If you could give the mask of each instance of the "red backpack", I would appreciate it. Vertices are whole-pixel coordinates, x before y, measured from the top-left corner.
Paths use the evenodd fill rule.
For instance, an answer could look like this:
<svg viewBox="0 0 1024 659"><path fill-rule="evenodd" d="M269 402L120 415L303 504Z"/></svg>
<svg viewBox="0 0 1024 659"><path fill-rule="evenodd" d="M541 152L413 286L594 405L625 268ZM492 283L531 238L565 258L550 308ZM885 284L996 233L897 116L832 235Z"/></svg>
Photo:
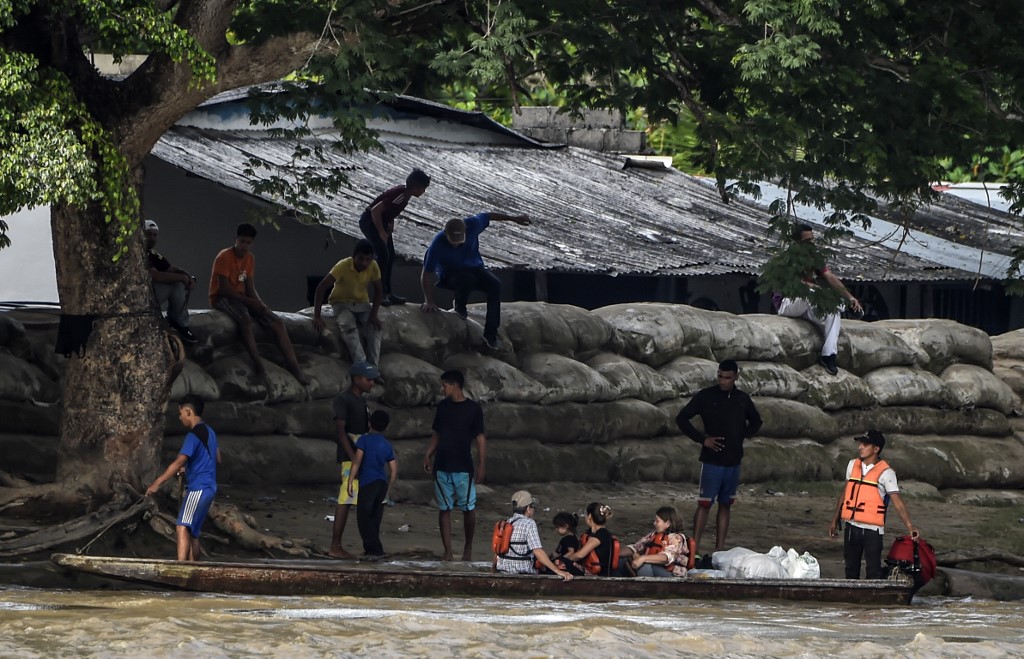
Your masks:
<svg viewBox="0 0 1024 659"><path fill-rule="evenodd" d="M915 582L919 588L931 581L935 574L937 566L934 550L931 545L921 538L915 539L904 536L897 536L885 561L891 568L898 568L914 578Z"/></svg>

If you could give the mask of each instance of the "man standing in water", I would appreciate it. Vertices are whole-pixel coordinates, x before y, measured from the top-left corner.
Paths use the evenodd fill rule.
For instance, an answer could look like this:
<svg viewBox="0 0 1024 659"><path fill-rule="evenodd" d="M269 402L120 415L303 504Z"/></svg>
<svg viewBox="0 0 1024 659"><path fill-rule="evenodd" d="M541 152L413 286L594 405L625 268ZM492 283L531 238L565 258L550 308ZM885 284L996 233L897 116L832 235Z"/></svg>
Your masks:
<svg viewBox="0 0 1024 659"><path fill-rule="evenodd" d="M880 456L885 444L884 434L877 430L868 430L864 435L854 438L858 443L858 456L849 462L846 469L846 486L838 501L836 511L828 530L830 539L836 537L841 518L847 521L844 537L845 576L849 579L859 579L861 561L863 556L867 579L884 579L881 561L885 516L889 503L893 504L901 520L914 539L918 538L918 532L912 524L906 507L900 495L895 472L890 467Z"/></svg>
<svg viewBox="0 0 1024 659"><path fill-rule="evenodd" d="M701 470L698 503L694 518L693 539L697 550L712 506L717 498L716 538L715 551L724 550L730 519L730 513L739 481L744 439L756 435L762 424L762 420L750 396L735 386L738 375L738 365L733 359L720 362L717 374L718 384L699 391L679 413L675 421L682 432L702 446L700 454ZM700 415L705 432L700 432L691 424L690 419Z"/></svg>
<svg viewBox="0 0 1024 659"><path fill-rule="evenodd" d="M197 396L188 395L179 402L179 419L188 430L182 447L177 457L168 467L146 490L146 496L151 496L167 481L183 470L186 488L181 500L181 506L176 525L177 557L178 561L199 561L201 551L199 538L201 529L216 493L216 468L222 461L216 435L202 420L204 401Z"/></svg>
<svg viewBox="0 0 1024 659"><path fill-rule="evenodd" d="M441 387L444 398L438 405L433 423L431 440L423 461L424 470L429 473L433 471L435 478L435 494L439 508L439 526L443 544L445 561L453 560L451 520L451 512L455 507L463 511L465 539L462 561L472 561L472 548L476 517L476 484L484 481L486 457L486 441L482 408L477 402L467 399L463 393L464 377L459 370L451 370L441 374ZM474 441L477 447L479 466L474 468L471 446Z"/></svg>

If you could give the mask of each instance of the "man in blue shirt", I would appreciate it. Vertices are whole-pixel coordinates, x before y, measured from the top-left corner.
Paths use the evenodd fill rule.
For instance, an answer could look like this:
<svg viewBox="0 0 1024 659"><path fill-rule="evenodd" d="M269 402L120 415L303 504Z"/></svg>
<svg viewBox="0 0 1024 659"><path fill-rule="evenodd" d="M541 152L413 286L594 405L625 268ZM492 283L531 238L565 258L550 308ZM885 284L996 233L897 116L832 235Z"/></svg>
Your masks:
<svg viewBox="0 0 1024 659"><path fill-rule="evenodd" d="M479 247L479 236L489 225L491 221L511 221L521 225L530 225L530 220L527 214L512 215L496 212L486 212L463 219L456 218L448 221L444 229L435 236L425 253L421 281L425 301L421 308L427 312L438 310L433 298L433 290L428 281L430 272L436 276L436 286L454 291L454 312L463 318L467 317L466 305L470 292L480 289L487 297L487 309L483 335L486 343L491 349L497 349L497 333L500 322L501 283L499 279L484 266Z"/></svg>
<svg viewBox="0 0 1024 659"><path fill-rule="evenodd" d="M190 394L179 403L179 419L188 430L182 447L177 457L168 467L147 489L145 495L152 496L161 485L183 470L186 485L176 526L177 546L177 558L181 561L199 561L201 552L199 538L201 529L216 493L216 468L222 461L215 432L203 422L201 415L204 409L204 399Z"/></svg>

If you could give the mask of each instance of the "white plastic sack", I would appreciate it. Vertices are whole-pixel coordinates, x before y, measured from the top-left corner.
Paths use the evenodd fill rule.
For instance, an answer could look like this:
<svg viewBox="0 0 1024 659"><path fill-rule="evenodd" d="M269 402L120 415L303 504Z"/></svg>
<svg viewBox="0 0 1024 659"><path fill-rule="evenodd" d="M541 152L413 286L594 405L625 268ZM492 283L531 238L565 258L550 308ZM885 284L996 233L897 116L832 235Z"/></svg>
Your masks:
<svg viewBox="0 0 1024 659"><path fill-rule="evenodd" d="M732 577L734 572L736 578L759 579L787 579L791 577L778 558L769 555L757 554L751 554L734 561L729 571Z"/></svg>
<svg viewBox="0 0 1024 659"><path fill-rule="evenodd" d="M805 551L803 554L797 557L789 571L792 577L798 579L816 579L820 578L820 566L816 558Z"/></svg>
<svg viewBox="0 0 1024 659"><path fill-rule="evenodd" d="M754 551L743 547L736 547L730 550L714 552L712 555L712 562L713 566L716 570L720 570L728 572L733 562L746 555L754 554Z"/></svg>

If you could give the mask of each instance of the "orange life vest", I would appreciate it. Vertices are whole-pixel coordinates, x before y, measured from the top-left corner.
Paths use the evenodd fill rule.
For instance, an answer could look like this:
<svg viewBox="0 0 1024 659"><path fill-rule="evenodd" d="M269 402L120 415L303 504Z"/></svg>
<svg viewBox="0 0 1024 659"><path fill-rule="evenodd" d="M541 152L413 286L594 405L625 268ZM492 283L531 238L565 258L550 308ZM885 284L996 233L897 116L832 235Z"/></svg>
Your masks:
<svg viewBox="0 0 1024 659"><path fill-rule="evenodd" d="M495 524L492 536L492 548L495 554L500 557L507 560L533 560L533 553L528 551L524 554L512 550L513 545L519 545L526 546L526 542L513 542L512 537L514 529L514 522L510 519L500 521Z"/></svg>
<svg viewBox="0 0 1024 659"><path fill-rule="evenodd" d="M853 463L850 476L847 482L841 514L842 519L882 527L885 523L885 516L888 503L888 497L883 498L878 489L880 476L889 466L884 460L880 460L870 467L869 471L864 475L861 461L858 457Z"/></svg>
<svg viewBox="0 0 1024 659"><path fill-rule="evenodd" d="M602 567L596 549L588 554L581 562L582 568L588 573L594 575L600 575ZM610 572L616 570L619 564L620 550L620 543L617 537L612 535L613 542L609 570ZM585 546L590 537L589 533L583 533L580 537L581 547Z"/></svg>
<svg viewBox="0 0 1024 659"><path fill-rule="evenodd" d="M664 553L664 549L668 541L668 533L655 533L648 543L644 552L645 555L655 555Z"/></svg>

